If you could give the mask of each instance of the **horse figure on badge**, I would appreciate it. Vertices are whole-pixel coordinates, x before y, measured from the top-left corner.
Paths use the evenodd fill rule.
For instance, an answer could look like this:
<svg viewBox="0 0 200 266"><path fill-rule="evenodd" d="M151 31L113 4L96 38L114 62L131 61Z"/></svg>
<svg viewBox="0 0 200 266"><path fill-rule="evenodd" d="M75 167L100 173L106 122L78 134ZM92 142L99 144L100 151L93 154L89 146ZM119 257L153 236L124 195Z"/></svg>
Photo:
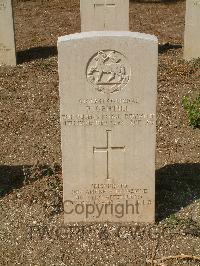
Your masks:
<svg viewBox="0 0 200 266"><path fill-rule="evenodd" d="M109 84L111 83L111 81L115 80L114 84L119 84L122 82L126 75L126 70L124 66L120 63L121 59L117 59L113 54L116 53L113 51L109 54L108 55L104 52L102 51L101 50L95 58L96 63L95 66L92 66L88 73L90 76L94 74L95 73L97 73L97 76L95 80L95 84L100 84L103 76L105 74L110 74L107 80L104 82L102 83Z"/></svg>

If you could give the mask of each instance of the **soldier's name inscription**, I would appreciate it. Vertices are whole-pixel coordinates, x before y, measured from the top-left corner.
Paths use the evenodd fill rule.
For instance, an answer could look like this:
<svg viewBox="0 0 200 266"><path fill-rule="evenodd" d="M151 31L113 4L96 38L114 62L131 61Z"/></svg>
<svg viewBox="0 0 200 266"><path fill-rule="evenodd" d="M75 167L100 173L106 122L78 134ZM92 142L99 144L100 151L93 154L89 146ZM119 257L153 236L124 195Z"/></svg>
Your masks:
<svg viewBox="0 0 200 266"><path fill-rule="evenodd" d="M92 99L93 98L89 99L79 99L78 103L79 102L81 104L131 104L133 103L138 104L139 102L140 101L136 98L119 98L113 99L115 98L96 98Z"/></svg>
<svg viewBox="0 0 200 266"><path fill-rule="evenodd" d="M62 121L63 125L68 126L118 126L122 125L143 126L150 126L155 125L156 120L155 118L155 114L130 113L125 113L121 114L108 114L110 115L104 114L70 114L62 115Z"/></svg>
<svg viewBox="0 0 200 266"><path fill-rule="evenodd" d="M65 126L110 126L125 125L129 125L136 126L134 125L142 126L140 125L146 126L155 124L155 114L150 114L138 112L133 112L133 105L138 105L140 101L136 98L127 99L112 99L108 98L108 99L101 98L99 99L79 99L78 103L80 107L80 113L62 114L61 118L62 122Z"/></svg>

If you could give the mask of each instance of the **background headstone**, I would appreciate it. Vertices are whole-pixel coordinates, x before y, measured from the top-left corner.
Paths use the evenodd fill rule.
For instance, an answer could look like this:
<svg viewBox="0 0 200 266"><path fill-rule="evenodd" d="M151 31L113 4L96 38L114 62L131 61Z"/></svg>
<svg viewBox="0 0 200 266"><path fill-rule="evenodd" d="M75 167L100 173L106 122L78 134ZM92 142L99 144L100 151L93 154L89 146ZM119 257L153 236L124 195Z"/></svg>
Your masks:
<svg viewBox="0 0 200 266"><path fill-rule="evenodd" d="M156 36L137 33L125 32L88 32L61 37L58 41L60 102L63 170L64 186L64 196L65 222L101 221L136 222L153 222L155 213L155 172L156 108L157 66L157 51L158 45Z"/></svg>
<svg viewBox="0 0 200 266"><path fill-rule="evenodd" d="M12 5L11 0L0 0L0 65L16 65L16 60L15 41L14 31L13 18Z"/></svg>
<svg viewBox="0 0 200 266"><path fill-rule="evenodd" d="M103 30L112 31L118 30L121 31L129 31L129 0L80 0L81 20L81 32L88 31L105 31Z"/></svg>
<svg viewBox="0 0 200 266"><path fill-rule="evenodd" d="M185 31L184 50L184 58L187 60L195 59L200 57L200 0L187 0L186 3L186 12L185 27Z"/></svg>

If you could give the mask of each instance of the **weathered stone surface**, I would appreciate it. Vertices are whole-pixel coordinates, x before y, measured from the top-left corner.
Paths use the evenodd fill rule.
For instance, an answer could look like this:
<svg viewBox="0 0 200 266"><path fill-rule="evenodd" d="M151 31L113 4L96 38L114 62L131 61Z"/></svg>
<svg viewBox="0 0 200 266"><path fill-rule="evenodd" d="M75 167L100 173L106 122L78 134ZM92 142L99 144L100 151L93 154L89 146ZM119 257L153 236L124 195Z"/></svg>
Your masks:
<svg viewBox="0 0 200 266"><path fill-rule="evenodd" d="M0 0L0 65L16 65L15 41L14 32L13 20L12 7L11 0Z"/></svg>
<svg viewBox="0 0 200 266"><path fill-rule="evenodd" d="M200 57L200 0L187 0L186 3L186 10L185 27L185 31L184 50L184 58L187 60L195 59Z"/></svg>
<svg viewBox="0 0 200 266"><path fill-rule="evenodd" d="M137 33L125 32L107 32L89 32L61 37L58 41L60 92L60 104L64 190L65 223L72 222L110 221L127 222L131 221L140 222L153 222L155 210L155 157L156 123L157 49L158 44L155 36Z"/></svg>
<svg viewBox="0 0 200 266"><path fill-rule="evenodd" d="M129 31L129 0L80 0L81 18L81 32L88 31L105 31L103 30L112 31L118 30L121 31Z"/></svg>

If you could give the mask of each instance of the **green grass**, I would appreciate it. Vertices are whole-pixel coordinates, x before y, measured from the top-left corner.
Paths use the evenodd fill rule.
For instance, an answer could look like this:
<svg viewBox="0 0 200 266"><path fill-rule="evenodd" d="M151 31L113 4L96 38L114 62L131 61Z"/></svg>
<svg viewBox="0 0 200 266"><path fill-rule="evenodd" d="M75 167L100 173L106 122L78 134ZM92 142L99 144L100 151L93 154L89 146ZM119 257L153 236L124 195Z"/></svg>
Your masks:
<svg viewBox="0 0 200 266"><path fill-rule="evenodd" d="M182 101L183 107L186 110L188 117L190 125L191 126L194 128L200 128L200 94L194 99L192 99L187 96L184 97Z"/></svg>

